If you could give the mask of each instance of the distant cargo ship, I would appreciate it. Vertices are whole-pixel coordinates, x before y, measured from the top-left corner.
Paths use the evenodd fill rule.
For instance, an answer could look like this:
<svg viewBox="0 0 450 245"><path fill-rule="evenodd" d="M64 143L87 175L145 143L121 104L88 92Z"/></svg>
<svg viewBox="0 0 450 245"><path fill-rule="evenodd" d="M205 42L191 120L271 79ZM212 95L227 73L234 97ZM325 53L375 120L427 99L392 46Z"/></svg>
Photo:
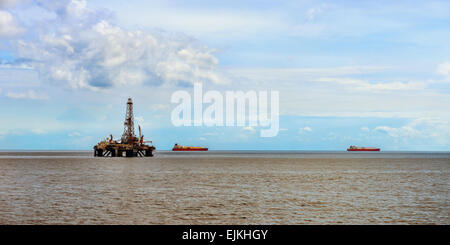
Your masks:
<svg viewBox="0 0 450 245"><path fill-rule="evenodd" d="M349 151L380 151L380 148L368 147L361 147L351 146L346 150Z"/></svg>
<svg viewBox="0 0 450 245"><path fill-rule="evenodd" d="M184 146L176 144L175 144L172 150L173 151L208 151L208 148L202 147L188 146Z"/></svg>

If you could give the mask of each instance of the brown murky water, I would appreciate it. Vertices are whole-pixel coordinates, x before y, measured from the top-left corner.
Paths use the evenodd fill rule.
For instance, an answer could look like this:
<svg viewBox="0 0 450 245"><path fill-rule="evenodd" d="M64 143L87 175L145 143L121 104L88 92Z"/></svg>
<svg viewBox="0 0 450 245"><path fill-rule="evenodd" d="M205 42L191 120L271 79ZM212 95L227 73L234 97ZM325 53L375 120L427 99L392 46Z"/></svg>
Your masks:
<svg viewBox="0 0 450 245"><path fill-rule="evenodd" d="M204 155L200 156L163 154L154 158L127 159L123 158L92 158L89 153L65 157L63 153L46 157L41 154L23 154L19 157L0 153L0 224L450 224L449 210L450 198L450 158L427 156L423 158L378 156L357 158L353 155L333 157L318 154L300 157L279 154L274 156L253 154L245 155Z"/></svg>

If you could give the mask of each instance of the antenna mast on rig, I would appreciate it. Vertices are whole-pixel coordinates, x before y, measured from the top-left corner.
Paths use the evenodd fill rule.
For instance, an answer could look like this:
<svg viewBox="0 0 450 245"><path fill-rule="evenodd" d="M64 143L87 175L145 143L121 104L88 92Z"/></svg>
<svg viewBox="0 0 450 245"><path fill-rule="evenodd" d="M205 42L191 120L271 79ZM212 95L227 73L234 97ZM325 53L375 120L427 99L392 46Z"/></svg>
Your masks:
<svg viewBox="0 0 450 245"><path fill-rule="evenodd" d="M124 125L124 131L121 139L122 143L131 143L133 142L135 138L134 127L133 105L132 99L128 97L126 115Z"/></svg>

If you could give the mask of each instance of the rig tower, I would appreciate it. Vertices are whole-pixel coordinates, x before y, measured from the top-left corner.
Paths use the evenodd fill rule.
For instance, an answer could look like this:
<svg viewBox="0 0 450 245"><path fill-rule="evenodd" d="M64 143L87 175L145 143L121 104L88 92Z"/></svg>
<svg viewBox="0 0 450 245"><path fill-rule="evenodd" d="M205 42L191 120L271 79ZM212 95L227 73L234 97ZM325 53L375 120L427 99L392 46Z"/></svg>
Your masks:
<svg viewBox="0 0 450 245"><path fill-rule="evenodd" d="M133 103L131 98L128 98L126 111L126 115L124 123L124 131L121 139L121 143L124 144L132 143L135 138L136 138L134 132L134 124L133 107Z"/></svg>
<svg viewBox="0 0 450 245"><path fill-rule="evenodd" d="M154 146L145 144L146 143L153 143L150 141L144 141L144 137L141 132L141 128L139 125L139 138L135 136L134 127L133 104L131 97L127 102L126 113L124 125L124 130L120 144L118 141L114 140L112 135L110 135L110 138L102 141L97 144L94 148L94 156L99 157L120 157L124 156L129 157L149 157L153 156Z"/></svg>

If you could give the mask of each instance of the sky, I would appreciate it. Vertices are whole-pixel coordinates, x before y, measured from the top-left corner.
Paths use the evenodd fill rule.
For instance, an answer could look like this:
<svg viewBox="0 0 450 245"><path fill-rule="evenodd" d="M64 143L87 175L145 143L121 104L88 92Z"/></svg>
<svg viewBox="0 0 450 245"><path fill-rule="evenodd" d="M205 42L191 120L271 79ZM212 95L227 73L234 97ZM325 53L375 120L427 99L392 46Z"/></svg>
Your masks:
<svg viewBox="0 0 450 245"><path fill-rule="evenodd" d="M168 150L175 144L207 146L212 150L344 150L351 145L379 147L387 151L450 151L450 1L444 1L232 1L142 1L70 0L56 1L34 0L0 0L0 150L89 150L99 141L111 134L118 138L122 135L127 97L133 97L136 123L141 125L146 139L152 141L158 150ZM194 82L202 82L204 90L231 91L279 91L280 129L277 137L261 138L258 127L193 127L174 127L170 119L171 111L178 105L171 102L171 95L178 90L193 91Z"/></svg>

